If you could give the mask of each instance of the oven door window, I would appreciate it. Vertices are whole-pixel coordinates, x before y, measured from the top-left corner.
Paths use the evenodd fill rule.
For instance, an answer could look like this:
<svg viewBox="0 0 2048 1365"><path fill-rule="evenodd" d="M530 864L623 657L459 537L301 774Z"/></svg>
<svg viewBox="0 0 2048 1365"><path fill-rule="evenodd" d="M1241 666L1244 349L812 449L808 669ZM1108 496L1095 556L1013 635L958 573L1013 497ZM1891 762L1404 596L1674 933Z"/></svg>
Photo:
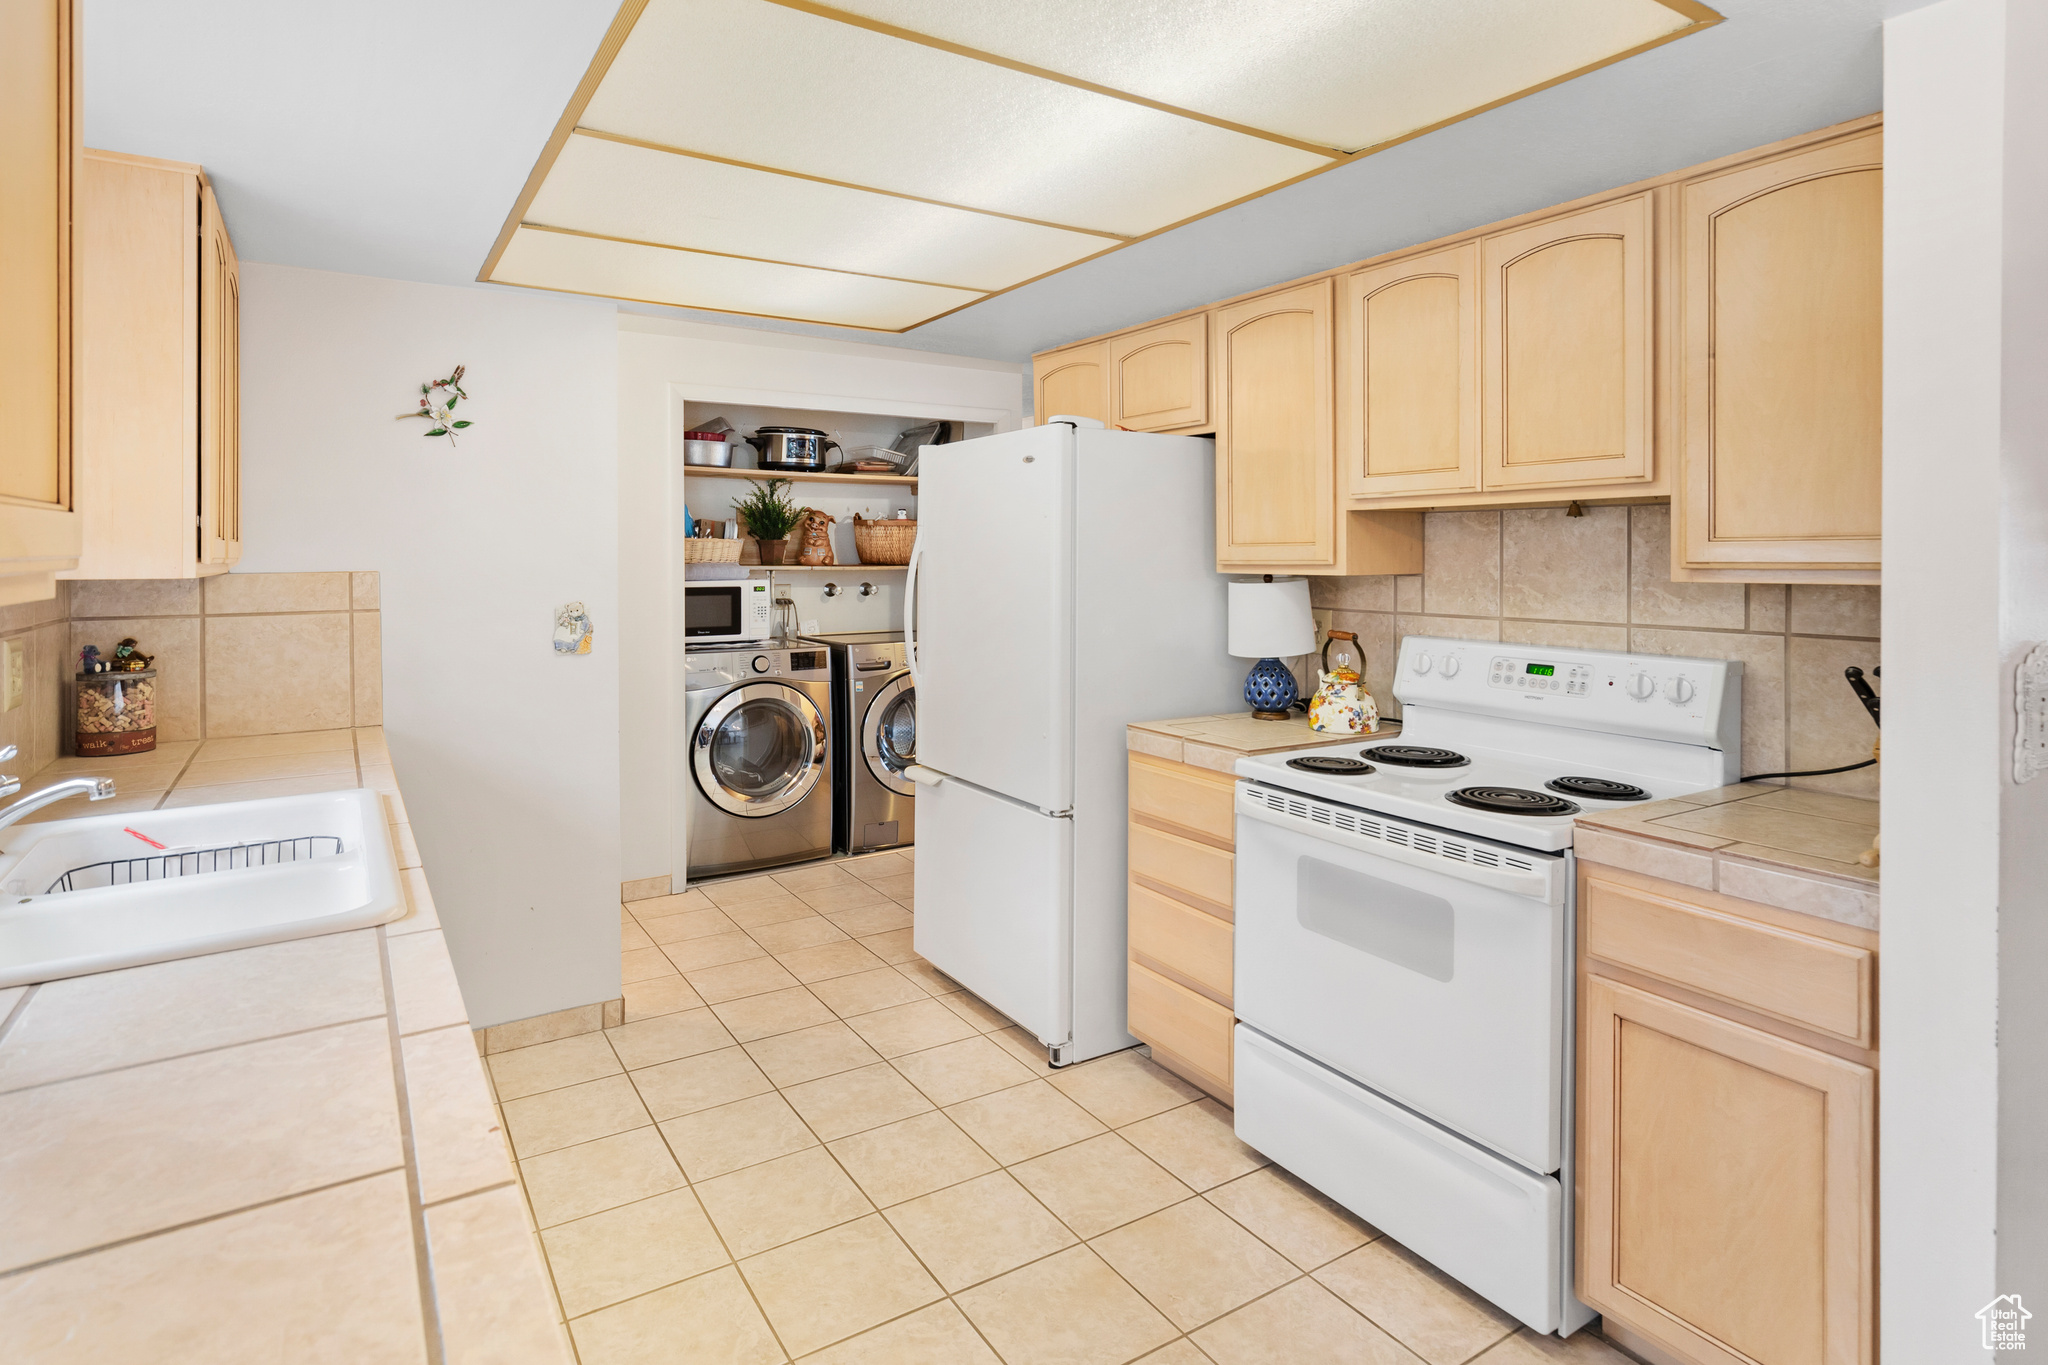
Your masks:
<svg viewBox="0 0 2048 1365"><path fill-rule="evenodd" d="M685 586L685 638L715 637L732 638L740 633L743 588L735 586Z"/></svg>
<svg viewBox="0 0 2048 1365"><path fill-rule="evenodd" d="M1398 884L1310 856L1302 856L1297 863L1296 916L1302 928L1438 982L1451 982L1455 972L1456 912L1451 902L1441 896Z"/></svg>

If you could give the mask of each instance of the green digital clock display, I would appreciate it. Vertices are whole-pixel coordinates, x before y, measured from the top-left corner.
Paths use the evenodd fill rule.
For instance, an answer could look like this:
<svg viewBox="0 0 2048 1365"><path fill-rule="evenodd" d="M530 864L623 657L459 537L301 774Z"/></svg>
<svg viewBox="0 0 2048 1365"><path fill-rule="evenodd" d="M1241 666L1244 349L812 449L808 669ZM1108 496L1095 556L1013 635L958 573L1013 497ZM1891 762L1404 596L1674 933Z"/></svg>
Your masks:
<svg viewBox="0 0 2048 1365"><path fill-rule="evenodd" d="M1544 676L1554 676L1556 666L1530 663L1526 667L1526 672L1531 675Z"/></svg>

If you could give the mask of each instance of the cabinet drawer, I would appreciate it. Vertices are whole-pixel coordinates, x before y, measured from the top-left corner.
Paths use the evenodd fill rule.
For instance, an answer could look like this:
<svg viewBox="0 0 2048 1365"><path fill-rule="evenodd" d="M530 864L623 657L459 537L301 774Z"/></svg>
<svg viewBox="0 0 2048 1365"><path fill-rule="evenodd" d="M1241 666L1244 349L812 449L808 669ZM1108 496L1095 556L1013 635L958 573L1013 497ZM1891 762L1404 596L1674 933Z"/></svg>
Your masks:
<svg viewBox="0 0 2048 1365"><path fill-rule="evenodd" d="M1129 951L1133 959L1180 976L1227 1006L1232 996L1232 966L1233 932L1231 924L1133 882L1129 887L1128 914Z"/></svg>
<svg viewBox="0 0 2048 1365"><path fill-rule="evenodd" d="M1129 827L1129 868L1132 875L1182 897L1226 920L1231 918L1234 853L1133 822Z"/></svg>
<svg viewBox="0 0 2048 1365"><path fill-rule="evenodd" d="M1230 1009L1132 962L1128 966L1128 1027L1130 1032L1192 1068L1227 1091L1231 1082L1234 1015Z"/></svg>
<svg viewBox="0 0 2048 1365"><path fill-rule="evenodd" d="M1748 920L1597 879L1588 879L1583 929L1587 954L1808 1029L1868 1047L1873 1045L1871 997L1875 962L1872 951Z"/></svg>
<svg viewBox="0 0 2048 1365"><path fill-rule="evenodd" d="M1234 837L1234 783L1225 776L1162 761L1152 763L1135 757L1130 762L1128 803L1131 814L1142 815L1230 845Z"/></svg>

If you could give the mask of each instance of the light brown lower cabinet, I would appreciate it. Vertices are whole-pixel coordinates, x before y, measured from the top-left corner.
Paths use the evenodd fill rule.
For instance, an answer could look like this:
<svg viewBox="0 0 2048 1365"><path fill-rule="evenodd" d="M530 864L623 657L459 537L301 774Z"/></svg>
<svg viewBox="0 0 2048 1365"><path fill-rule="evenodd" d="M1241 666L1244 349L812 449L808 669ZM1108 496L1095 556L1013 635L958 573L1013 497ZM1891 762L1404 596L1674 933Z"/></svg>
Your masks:
<svg viewBox="0 0 2048 1365"><path fill-rule="evenodd" d="M1875 1159L1876 1053L1851 1039L1871 1040L1876 936L1863 931L1607 868L1582 863L1578 1168L1579 1296L1603 1315L1683 1361L1709 1365L1866 1365L1875 1359Z"/></svg>
<svg viewBox="0 0 2048 1365"><path fill-rule="evenodd" d="M1128 1029L1153 1049L1153 1060L1228 1104L1232 1101L1232 901L1234 780L1227 774L1142 754L1131 754L1129 802Z"/></svg>

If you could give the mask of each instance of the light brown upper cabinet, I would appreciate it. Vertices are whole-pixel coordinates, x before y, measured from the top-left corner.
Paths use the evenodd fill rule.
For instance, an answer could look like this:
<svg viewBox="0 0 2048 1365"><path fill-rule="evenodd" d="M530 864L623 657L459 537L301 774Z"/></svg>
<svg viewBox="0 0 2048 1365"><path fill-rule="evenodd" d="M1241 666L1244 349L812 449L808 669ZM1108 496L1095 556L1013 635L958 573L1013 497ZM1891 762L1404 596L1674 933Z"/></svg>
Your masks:
<svg viewBox="0 0 2048 1365"><path fill-rule="evenodd" d="M1479 245L1469 242L1355 273L1343 282L1338 436L1350 492L1358 497L1472 491L1480 487L1478 303Z"/></svg>
<svg viewBox="0 0 2048 1365"><path fill-rule="evenodd" d="M1673 501L1672 577L1682 580L1877 582L1879 561L1881 137L1873 116L1410 248L1209 308L1205 322L1181 315L1036 356L1039 419L1065 410L1135 429L1216 433L1220 571L1394 575L1419 571L1418 513L1426 507L1553 506L1570 500ZM1199 404L1204 346L1209 380L1206 414Z"/></svg>
<svg viewBox="0 0 2048 1365"><path fill-rule="evenodd" d="M1872 130L1694 180L1682 186L1682 472L1678 483L1674 570L1682 575L1758 581L1876 582L1880 558L1882 311L1882 133Z"/></svg>
<svg viewBox="0 0 2048 1365"><path fill-rule="evenodd" d="M1648 481L1654 474L1654 376L1651 194L1643 193L1487 237L1481 242L1483 342L1482 481L1486 489L1530 489Z"/></svg>
<svg viewBox="0 0 2048 1365"><path fill-rule="evenodd" d="M239 557L239 414L238 281L234 251L200 166L94 150L87 154L80 220L80 258L87 285L81 319L83 386L77 460L87 523L83 557L73 578L189 578L223 572Z"/></svg>
<svg viewBox="0 0 2048 1365"><path fill-rule="evenodd" d="M0 5L0 520L0 604L46 599L55 594L54 573L76 564L83 530L74 497L72 468L75 358L74 322L79 292L73 254L74 201L80 180L81 76L79 41L82 24L78 0L5 0Z"/></svg>
<svg viewBox="0 0 2048 1365"><path fill-rule="evenodd" d="M1111 338L1108 344L1111 426L1138 431L1158 431L1202 425L1208 420L1208 316L1200 314Z"/></svg>
<svg viewBox="0 0 2048 1365"><path fill-rule="evenodd" d="M1331 565L1337 558L1332 372L1333 284L1328 278L1221 307L1210 316L1215 344L1215 413L1218 436L1217 471L1218 562L1222 565Z"/></svg>
<svg viewBox="0 0 2048 1365"><path fill-rule="evenodd" d="M240 483L239 285L238 260L211 187L201 187L201 287L199 363L201 383L198 476L199 510L198 556L201 573L226 571L241 556Z"/></svg>
<svg viewBox="0 0 2048 1365"><path fill-rule="evenodd" d="M1108 423L1108 344L1097 341L1042 354L1034 358L1034 421L1042 425L1055 415L1085 416Z"/></svg>

